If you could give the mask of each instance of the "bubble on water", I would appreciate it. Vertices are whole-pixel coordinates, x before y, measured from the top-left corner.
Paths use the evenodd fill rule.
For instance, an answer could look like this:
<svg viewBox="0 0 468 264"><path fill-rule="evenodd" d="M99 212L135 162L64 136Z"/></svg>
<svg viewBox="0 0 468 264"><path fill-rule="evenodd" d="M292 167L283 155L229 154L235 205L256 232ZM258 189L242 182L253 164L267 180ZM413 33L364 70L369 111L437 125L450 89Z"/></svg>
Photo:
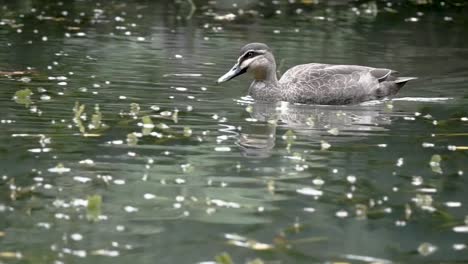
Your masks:
<svg viewBox="0 0 468 264"><path fill-rule="evenodd" d="M421 254L423 256L428 256L434 253L438 249L437 246L434 245L430 243L426 242L420 245L417 250L418 250L419 254Z"/></svg>

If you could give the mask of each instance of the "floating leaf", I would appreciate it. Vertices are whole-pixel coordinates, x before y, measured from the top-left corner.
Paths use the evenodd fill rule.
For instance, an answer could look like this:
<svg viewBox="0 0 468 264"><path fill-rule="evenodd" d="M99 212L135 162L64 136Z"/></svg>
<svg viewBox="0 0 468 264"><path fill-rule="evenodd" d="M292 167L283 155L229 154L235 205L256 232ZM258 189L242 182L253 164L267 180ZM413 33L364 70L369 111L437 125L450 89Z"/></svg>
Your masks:
<svg viewBox="0 0 468 264"><path fill-rule="evenodd" d="M332 135L336 136L339 135L339 131L338 128L333 128L327 131L327 132Z"/></svg>
<svg viewBox="0 0 468 264"><path fill-rule="evenodd" d="M95 106L95 112L92 116L91 121L90 128L95 129L99 129L101 127L102 121L102 112L101 114L99 106L97 103Z"/></svg>
<svg viewBox="0 0 468 264"><path fill-rule="evenodd" d="M130 114L134 116L138 115L140 111L140 108L139 104L135 103L131 103L130 106Z"/></svg>
<svg viewBox="0 0 468 264"><path fill-rule="evenodd" d="M192 134L192 129L189 127L184 127L184 130L183 135L186 137L190 137Z"/></svg>
<svg viewBox="0 0 468 264"><path fill-rule="evenodd" d="M136 134L134 133L129 133L127 136L127 144L130 146L134 146L138 144L138 138Z"/></svg>
<svg viewBox="0 0 468 264"><path fill-rule="evenodd" d="M88 201L87 210L87 219L91 221L98 221L101 214L102 201L102 197L99 195L94 195L86 197Z"/></svg>
<svg viewBox="0 0 468 264"><path fill-rule="evenodd" d="M32 103L32 101L30 97L33 93L32 92L30 89L26 88L27 89L18 90L15 94L13 98L14 99L16 103L24 105L27 107Z"/></svg>
<svg viewBox="0 0 468 264"><path fill-rule="evenodd" d="M74 109L73 107L74 116L73 120L79 129L80 133L84 134L85 132L85 127L82 121L82 119L86 119L86 114L84 113L85 109L85 105L80 105L78 101L75 103Z"/></svg>
<svg viewBox="0 0 468 264"><path fill-rule="evenodd" d="M154 127L153 121L152 120L150 116L143 116L142 119L143 126L142 133L144 135L149 135L152 131Z"/></svg>
<svg viewBox="0 0 468 264"><path fill-rule="evenodd" d="M232 259L228 253L224 252L215 257L215 259L216 263L221 264L234 264L233 260Z"/></svg>

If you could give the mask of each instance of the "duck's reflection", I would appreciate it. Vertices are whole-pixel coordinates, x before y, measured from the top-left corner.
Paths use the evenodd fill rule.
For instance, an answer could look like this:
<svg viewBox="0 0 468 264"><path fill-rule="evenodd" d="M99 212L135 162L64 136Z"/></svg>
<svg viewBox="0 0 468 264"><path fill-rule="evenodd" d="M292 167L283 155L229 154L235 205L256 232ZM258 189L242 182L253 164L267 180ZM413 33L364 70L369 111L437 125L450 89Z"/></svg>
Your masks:
<svg viewBox="0 0 468 264"><path fill-rule="evenodd" d="M354 140L365 137L376 132L386 130L383 126L391 123L390 115L391 109L384 103L372 105L336 106L304 105L299 105L280 103L266 103L256 102L245 107L251 118L257 121L243 127L239 137L238 144L244 156L255 157L261 158L270 156L275 145L278 127L292 130L296 135L307 136L309 141L318 141L331 138L334 142Z"/></svg>

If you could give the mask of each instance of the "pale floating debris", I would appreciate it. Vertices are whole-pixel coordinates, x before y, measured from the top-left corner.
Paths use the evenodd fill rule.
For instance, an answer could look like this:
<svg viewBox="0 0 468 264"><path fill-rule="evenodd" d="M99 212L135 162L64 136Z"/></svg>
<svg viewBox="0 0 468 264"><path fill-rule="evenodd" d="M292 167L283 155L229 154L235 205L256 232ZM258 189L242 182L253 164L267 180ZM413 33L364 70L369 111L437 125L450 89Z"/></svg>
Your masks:
<svg viewBox="0 0 468 264"><path fill-rule="evenodd" d="M346 178L349 183L353 184L355 183L357 179L356 176L352 175L348 175Z"/></svg>
<svg viewBox="0 0 468 264"><path fill-rule="evenodd" d="M86 199L73 199L70 204L74 207L78 207L82 206L83 207L87 207L88 205L88 200Z"/></svg>
<svg viewBox="0 0 468 264"><path fill-rule="evenodd" d="M338 128L333 128L327 131L327 132L332 135L336 136L339 135L339 131Z"/></svg>
<svg viewBox="0 0 468 264"><path fill-rule="evenodd" d="M213 200L209 200L208 204L214 204L219 207L234 208L239 208L241 207L240 204L233 202L228 202L218 199L211 199Z"/></svg>
<svg viewBox="0 0 468 264"><path fill-rule="evenodd" d="M179 54L175 54L174 57L178 59L182 59L183 57L183 56Z"/></svg>
<svg viewBox="0 0 468 264"><path fill-rule="evenodd" d="M387 144L378 144L377 146L381 148L386 148L387 146Z"/></svg>
<svg viewBox="0 0 468 264"><path fill-rule="evenodd" d="M461 117L460 120L464 122L468 121L468 117Z"/></svg>
<svg viewBox="0 0 468 264"><path fill-rule="evenodd" d="M327 142L323 140L321 140L321 150L328 150L331 146L332 145Z"/></svg>
<svg viewBox="0 0 468 264"><path fill-rule="evenodd" d="M172 115L172 112L170 111L164 111L160 112L160 115L163 116L168 117Z"/></svg>
<svg viewBox="0 0 468 264"><path fill-rule="evenodd" d="M258 120L254 118L245 118L245 121L250 122L258 122Z"/></svg>
<svg viewBox="0 0 468 264"><path fill-rule="evenodd" d="M417 250L422 256L428 256L434 253L438 249L435 245L425 242L420 245Z"/></svg>
<svg viewBox="0 0 468 264"><path fill-rule="evenodd" d="M335 215L340 218L344 218L348 217L349 213L347 211L343 210L340 210L336 212Z"/></svg>
<svg viewBox="0 0 468 264"><path fill-rule="evenodd" d="M416 118L411 116L404 116L403 119L406 120L412 121L416 120Z"/></svg>
<svg viewBox="0 0 468 264"><path fill-rule="evenodd" d="M313 196L319 196L323 195L323 191L315 189L316 188L307 187L303 187L305 188L298 189L295 191L301 194Z"/></svg>
<svg viewBox="0 0 468 264"><path fill-rule="evenodd" d="M423 142L422 145L423 148L432 148L436 145L433 143Z"/></svg>
<svg viewBox="0 0 468 264"><path fill-rule="evenodd" d="M459 233L468 233L468 225L464 225L466 226L457 226L453 227L453 231Z"/></svg>
<svg viewBox="0 0 468 264"><path fill-rule="evenodd" d="M316 209L314 208L307 207L309 208L304 208L302 209L306 212L312 213L316 211Z"/></svg>
<svg viewBox="0 0 468 264"><path fill-rule="evenodd" d="M47 95L43 94L45 95L41 95L40 98L42 101L47 101L51 100L51 96Z"/></svg>
<svg viewBox="0 0 468 264"><path fill-rule="evenodd" d="M165 130L166 129L170 128L167 124L161 123L157 125L157 128Z"/></svg>
<svg viewBox="0 0 468 264"><path fill-rule="evenodd" d="M119 98L120 100L124 100L128 98L127 97L122 95L120 95Z"/></svg>
<svg viewBox="0 0 468 264"><path fill-rule="evenodd" d="M159 111L160 109L160 107L156 105L153 105L149 108L152 109L154 111Z"/></svg>
<svg viewBox="0 0 468 264"><path fill-rule="evenodd" d="M94 161L90 159L87 159L79 161L79 164L85 164L90 165L94 164Z"/></svg>
<svg viewBox="0 0 468 264"><path fill-rule="evenodd" d="M137 37L137 41L145 41L146 40L145 37Z"/></svg>
<svg viewBox="0 0 468 264"><path fill-rule="evenodd" d="M407 225L406 221L402 220L399 220L395 221L395 226L402 227L406 226Z"/></svg>
<svg viewBox="0 0 468 264"><path fill-rule="evenodd" d="M45 229L49 229L51 228L51 224L46 222L39 222L35 225L37 226Z"/></svg>
<svg viewBox="0 0 468 264"><path fill-rule="evenodd" d="M36 153L46 153L51 151L51 148L34 148L32 149L28 149L29 152Z"/></svg>
<svg viewBox="0 0 468 264"><path fill-rule="evenodd" d="M447 148L448 150L452 151L456 151L457 150L457 146L452 145L448 145Z"/></svg>
<svg viewBox="0 0 468 264"><path fill-rule="evenodd" d="M125 184L125 180L121 179L117 179L113 181L115 183L113 184L120 185L124 185Z"/></svg>
<svg viewBox="0 0 468 264"><path fill-rule="evenodd" d="M186 182L187 181L181 178L176 178L175 181L177 184L182 184Z"/></svg>
<svg viewBox="0 0 468 264"><path fill-rule="evenodd" d="M146 193L143 195L144 199L150 200L151 199L155 199L156 197L156 195L150 193Z"/></svg>
<svg viewBox="0 0 468 264"><path fill-rule="evenodd" d="M70 237L72 240L76 241L80 241L84 238L83 237L82 235L78 233L73 233L75 234L71 234Z"/></svg>
<svg viewBox="0 0 468 264"><path fill-rule="evenodd" d="M121 232L125 231L125 226L121 225L117 225L116 227L116 231Z"/></svg>
<svg viewBox="0 0 468 264"><path fill-rule="evenodd" d="M418 22L419 20L419 18L415 17L409 17L411 18L406 18L405 21L408 22Z"/></svg>
<svg viewBox="0 0 468 264"><path fill-rule="evenodd" d="M74 180L81 183L86 183L91 181L92 179L88 177L76 176L74 176L73 179Z"/></svg>
<svg viewBox="0 0 468 264"><path fill-rule="evenodd" d="M312 180L312 183L317 186L321 186L325 184L325 181L323 179L319 178L316 178Z"/></svg>
<svg viewBox="0 0 468 264"><path fill-rule="evenodd" d="M235 14L229 13L228 14L222 15L216 15L214 16L214 20L221 21L231 21L235 20L236 16Z"/></svg>
<svg viewBox="0 0 468 264"><path fill-rule="evenodd" d="M55 216L55 218L60 219L69 220L70 218L70 216L62 213L57 213L53 216Z"/></svg>
<svg viewBox="0 0 468 264"><path fill-rule="evenodd" d="M126 206L125 205L124 210L128 213L138 212L139 210L138 208L130 206Z"/></svg>
<svg viewBox="0 0 468 264"><path fill-rule="evenodd" d="M458 250L457 251L466 249L468 247L464 244L453 244L452 246L454 250Z"/></svg>
<svg viewBox="0 0 468 264"><path fill-rule="evenodd" d="M91 254L94 255L104 256L111 257L118 257L120 255L119 251L115 250L100 249L98 250L92 251Z"/></svg>
<svg viewBox="0 0 468 264"><path fill-rule="evenodd" d="M461 207L462 205L462 203L457 201L449 201L444 204L448 207Z"/></svg>
<svg viewBox="0 0 468 264"><path fill-rule="evenodd" d="M229 147L215 147L214 150L218 152L227 152L231 151L231 148Z"/></svg>
<svg viewBox="0 0 468 264"><path fill-rule="evenodd" d="M124 141L122 140L113 140L115 141L111 141L108 143L115 145L120 145L124 143Z"/></svg>
<svg viewBox="0 0 468 264"><path fill-rule="evenodd" d="M63 164L58 164L56 167L50 168L49 167L48 171L54 173L60 173L58 174L63 173L69 172L72 170L69 168L67 168L62 165Z"/></svg>
<svg viewBox="0 0 468 264"><path fill-rule="evenodd" d="M412 179L412 185L417 186L419 186L423 184L423 178L420 176L413 176Z"/></svg>
<svg viewBox="0 0 468 264"><path fill-rule="evenodd" d="M442 174L443 173L441 167L440 168L440 163L442 159L440 155L436 154L434 154L431 158L430 162L429 163L431 168L433 172L440 174Z"/></svg>
<svg viewBox="0 0 468 264"><path fill-rule="evenodd" d="M170 76L179 77L200 77L204 76L202 74L194 73L176 73L172 74L164 74L163 77L172 77Z"/></svg>
<svg viewBox="0 0 468 264"><path fill-rule="evenodd" d="M63 81L63 82L56 83L60 86L65 86L69 83Z"/></svg>

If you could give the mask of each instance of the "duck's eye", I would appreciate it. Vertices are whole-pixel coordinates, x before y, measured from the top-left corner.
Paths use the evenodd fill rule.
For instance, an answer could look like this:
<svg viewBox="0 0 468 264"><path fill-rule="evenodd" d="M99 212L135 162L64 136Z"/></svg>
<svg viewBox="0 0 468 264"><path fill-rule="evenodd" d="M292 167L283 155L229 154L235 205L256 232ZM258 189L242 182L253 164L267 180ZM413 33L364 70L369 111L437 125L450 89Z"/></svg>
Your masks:
<svg viewBox="0 0 468 264"><path fill-rule="evenodd" d="M253 57L254 53L252 52L248 52L247 55L248 59L249 58Z"/></svg>

